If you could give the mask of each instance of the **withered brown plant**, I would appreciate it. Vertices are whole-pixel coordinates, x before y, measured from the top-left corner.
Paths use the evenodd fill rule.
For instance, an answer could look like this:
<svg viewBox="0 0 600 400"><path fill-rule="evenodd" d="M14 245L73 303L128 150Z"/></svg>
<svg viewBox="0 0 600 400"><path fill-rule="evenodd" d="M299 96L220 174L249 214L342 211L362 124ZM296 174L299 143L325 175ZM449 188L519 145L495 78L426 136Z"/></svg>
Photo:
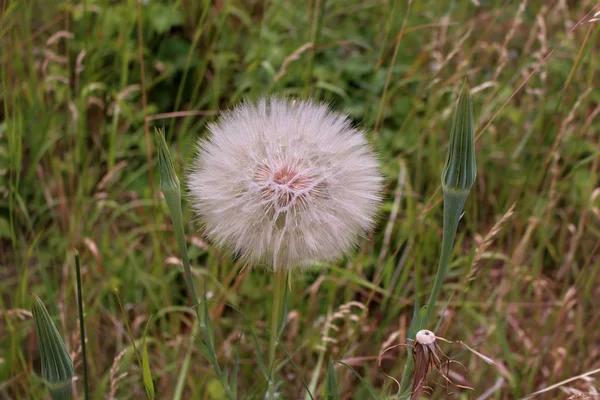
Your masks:
<svg viewBox="0 0 600 400"><path fill-rule="evenodd" d="M420 330L416 335L415 339L413 344L398 344L387 348L379 355L379 366L381 369L381 361L385 353L394 348L401 346L411 347L414 361L414 367L412 381L412 390L410 400L415 400L419 399L425 390L430 387L426 386L427 377L432 370L436 370L444 379L447 391L450 385L459 388L472 390L472 388L467 386L461 385L454 382L449 378L449 370L451 362L460 365L464 370L464 366L460 362L450 359L442 350L438 343L438 339L447 343L452 343L452 342L437 336L431 331L427 330ZM394 380L400 388L400 385L396 379L382 371L388 377Z"/></svg>

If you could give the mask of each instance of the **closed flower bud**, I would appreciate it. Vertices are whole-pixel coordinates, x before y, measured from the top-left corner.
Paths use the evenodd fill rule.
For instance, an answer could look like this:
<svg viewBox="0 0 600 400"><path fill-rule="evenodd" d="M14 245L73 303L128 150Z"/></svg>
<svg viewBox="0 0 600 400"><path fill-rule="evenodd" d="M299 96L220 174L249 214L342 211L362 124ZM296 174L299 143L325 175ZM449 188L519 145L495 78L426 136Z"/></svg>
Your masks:
<svg viewBox="0 0 600 400"><path fill-rule="evenodd" d="M163 193L175 191L179 194L180 187L180 183L175 171L175 169L164 136L164 131L160 130L156 130L155 134L155 138L157 146L159 172L160 178L160 188Z"/></svg>
<svg viewBox="0 0 600 400"><path fill-rule="evenodd" d="M54 323L50 317L46 308L38 296L33 295L33 303L32 310L41 362L42 376L47 385L53 400L67 400L71 398L71 382L73 375L73 366L72 361L63 341Z"/></svg>
<svg viewBox="0 0 600 400"><path fill-rule="evenodd" d="M187 183L193 204L208 235L215 244L228 248L250 262L269 265L275 270L306 266L312 261L329 261L350 250L358 237L372 227L380 199L382 178L379 172L379 164L362 131L352 126L347 117L331 111L324 105L306 101L289 101L277 98L262 100L256 104L246 103L223 115L220 122L209 125L210 137L202 141Z"/></svg>
<svg viewBox="0 0 600 400"><path fill-rule="evenodd" d="M466 192L468 194L476 178L475 142L474 133L473 111L470 90L466 81L463 85L454 114L451 131L449 148L444 168L442 174L442 187L444 191Z"/></svg>

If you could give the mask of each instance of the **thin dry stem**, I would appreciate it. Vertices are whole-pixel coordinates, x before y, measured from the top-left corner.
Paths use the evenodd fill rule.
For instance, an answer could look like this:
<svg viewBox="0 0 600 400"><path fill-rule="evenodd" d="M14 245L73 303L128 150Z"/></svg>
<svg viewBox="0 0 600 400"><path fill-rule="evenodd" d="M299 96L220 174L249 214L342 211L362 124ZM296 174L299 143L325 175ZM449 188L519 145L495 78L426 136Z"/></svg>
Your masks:
<svg viewBox="0 0 600 400"><path fill-rule="evenodd" d="M284 59L279 71L273 79L272 84L276 83L280 79L286 74L287 70L287 66L292 62L299 59L302 54L306 51L314 48L314 43L308 42L297 48L297 49L291 54Z"/></svg>
<svg viewBox="0 0 600 400"><path fill-rule="evenodd" d="M383 352L379 354L378 359L378 366L381 372L388 378L392 379L397 385L399 389L401 389L401 385L399 381L393 377L389 375L383 371L381 364L383 358L386 352L387 352L398 347L410 347L412 348L414 346L407 344L401 343L386 348Z"/></svg>
<svg viewBox="0 0 600 400"><path fill-rule="evenodd" d="M555 389L565 385L568 383L593 375L600 373L600 368L598 368L576 376L567 379L550 386L544 389L537 391L526 396L521 400L526 400Z"/></svg>
<svg viewBox="0 0 600 400"><path fill-rule="evenodd" d="M218 115L220 111L214 110L200 110L196 111L192 110L193 111L182 111L163 113L148 116L144 119L149 122L150 121L162 119L180 118L185 117L195 116Z"/></svg>

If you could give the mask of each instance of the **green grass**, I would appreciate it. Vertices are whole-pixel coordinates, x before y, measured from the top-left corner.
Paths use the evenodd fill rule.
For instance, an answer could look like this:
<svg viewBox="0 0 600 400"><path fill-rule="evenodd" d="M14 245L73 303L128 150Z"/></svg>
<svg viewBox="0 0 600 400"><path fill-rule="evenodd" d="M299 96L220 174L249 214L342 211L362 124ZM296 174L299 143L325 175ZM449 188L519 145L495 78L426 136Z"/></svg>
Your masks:
<svg viewBox="0 0 600 400"><path fill-rule="evenodd" d="M433 318L440 321L438 335L474 346L502 367L490 366L469 352L457 357L467 369L454 368L478 396L504 378L492 398L516 398L598 367L600 283L599 107L599 24L589 23L570 29L593 8L590 2L529 3L520 13L518 2L481 0L478 8L473 2L403 1L282 0L260 1L150 1L138 9L137 1L1 1L0 8L0 280L0 399L44 397L30 308L30 292L42 298L75 358L77 396L83 393L73 254L78 249L81 259L91 399L104 399L114 385L118 398L144 398L142 373L132 352L124 318L140 344L150 315L146 341L157 398L224 398L219 381L197 345L198 329L194 322L170 217L159 192L153 128L164 126L173 161L181 177L208 120L241 100L268 94L310 96L328 102L371 132L386 175L386 196L376 232L364 240L351 258L292 279L288 320L277 355L283 390L289 398L304 397L302 378L315 386L315 398L325 398L329 360L339 360L355 369L382 397L396 393L396 385L378 369L377 357L385 347L404 340L416 305L428 300L441 247L442 214L440 174L445 160L453 105L464 77L473 89L478 175L458 230L453 258ZM264 394L267 383L260 372L251 329L264 353L267 349L272 275L263 270L241 270L241 264L204 242L190 209L183 203L192 273L207 285L220 365L232 371L241 332L237 394L243 399ZM356 399L369 398L368 388L341 363L333 363L341 393ZM388 352L382 366L385 373L400 379L407 353L401 348ZM480 242L514 203L514 210L484 247ZM323 324L337 312L338 332L329 331L330 341L323 342ZM599 385L597 381L569 383L586 392ZM443 378L429 377L437 398L446 398L446 391L433 383ZM463 352L461 345L441 345L450 356ZM124 304L125 316L120 313L115 288ZM454 388L452 397L473 395ZM390 219L396 200L398 217ZM141 74L140 49L144 65L144 80ZM129 373L115 385L115 377Z"/></svg>

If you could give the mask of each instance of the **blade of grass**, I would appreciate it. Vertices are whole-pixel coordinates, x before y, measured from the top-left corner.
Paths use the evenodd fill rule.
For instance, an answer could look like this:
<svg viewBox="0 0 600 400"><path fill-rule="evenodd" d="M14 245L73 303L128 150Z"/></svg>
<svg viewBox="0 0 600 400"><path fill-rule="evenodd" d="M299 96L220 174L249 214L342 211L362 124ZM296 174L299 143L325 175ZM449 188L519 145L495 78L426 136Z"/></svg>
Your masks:
<svg viewBox="0 0 600 400"><path fill-rule="evenodd" d="M336 360L335 363L338 363L344 366L352 372L360 381L363 385L368 391L373 399L378 400L380 399L375 390L362 376L349 365L345 363L342 361Z"/></svg>
<svg viewBox="0 0 600 400"><path fill-rule="evenodd" d="M243 335L243 333L241 333L239 338L237 342L236 349L236 357L231 377L230 386L232 389L233 394L236 399L237 397L237 381L239 370L240 348Z"/></svg>
<svg viewBox="0 0 600 400"><path fill-rule="evenodd" d="M155 399L155 394L152 376L149 363L147 347L146 339L148 326L152 318L152 315L147 322L144 330L142 344L142 373L144 385L148 398L151 400Z"/></svg>
<svg viewBox="0 0 600 400"><path fill-rule="evenodd" d="M339 389L337 380L334 368L333 360L330 360L328 367L328 371L326 383L326 399L331 400L339 400L340 398L339 393Z"/></svg>
<svg viewBox="0 0 600 400"><path fill-rule="evenodd" d="M140 368L142 368L142 361L133 336L126 314L122 304L118 289L114 289L113 294L114 292L121 313L128 337L132 346L134 350L135 356Z"/></svg>
<svg viewBox="0 0 600 400"><path fill-rule="evenodd" d="M189 368L191 359L191 356L193 352L193 340L190 341L189 347L187 351L180 369L173 397L173 400L181 400L185 382ZM195 338L198 332L199 323L196 319L193 324L192 329L190 335L191 338Z"/></svg>
<svg viewBox="0 0 600 400"><path fill-rule="evenodd" d="M77 250L75 250L76 279L79 320L80 336L80 340L82 351L83 376L84 386L84 400L89 399L88 368L87 361L86 342L84 316L83 310L82 293L82 288L80 266L80 262L79 255Z"/></svg>

